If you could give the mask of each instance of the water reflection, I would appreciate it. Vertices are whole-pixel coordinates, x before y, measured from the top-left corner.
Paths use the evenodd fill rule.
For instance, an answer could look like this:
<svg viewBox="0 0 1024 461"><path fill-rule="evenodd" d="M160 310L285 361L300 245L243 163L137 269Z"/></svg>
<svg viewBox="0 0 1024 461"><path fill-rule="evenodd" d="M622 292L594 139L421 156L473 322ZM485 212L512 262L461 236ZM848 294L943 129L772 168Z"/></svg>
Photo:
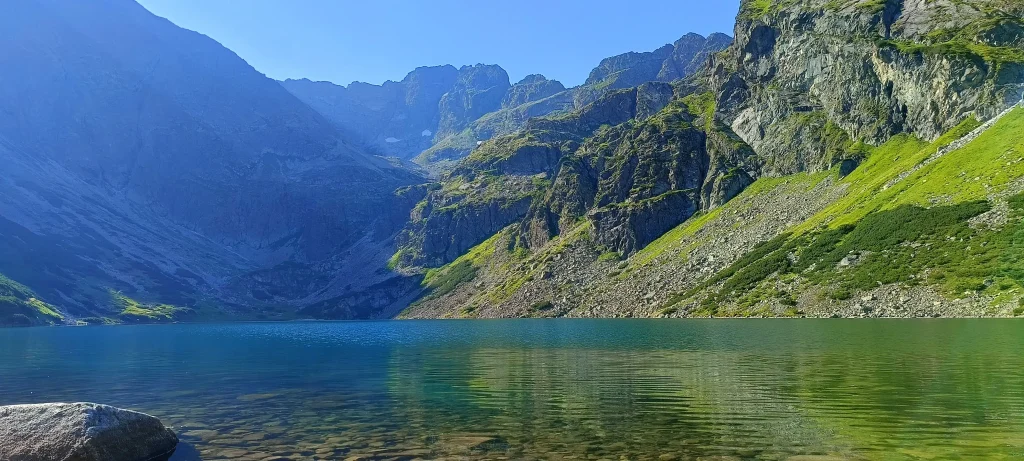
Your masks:
<svg viewBox="0 0 1024 461"><path fill-rule="evenodd" d="M209 325L0 331L0 404L60 400L93 400L152 412L174 426L204 459L497 459L816 459L1010 459L1024 458L1024 323L1009 321L618 321L407 322Z"/></svg>

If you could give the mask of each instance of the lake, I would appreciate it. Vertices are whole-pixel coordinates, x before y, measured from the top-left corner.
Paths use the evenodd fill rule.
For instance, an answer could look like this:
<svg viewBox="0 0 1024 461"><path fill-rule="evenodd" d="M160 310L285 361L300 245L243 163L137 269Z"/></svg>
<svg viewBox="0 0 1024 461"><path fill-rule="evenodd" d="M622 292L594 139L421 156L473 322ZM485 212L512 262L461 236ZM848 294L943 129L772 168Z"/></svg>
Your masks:
<svg viewBox="0 0 1024 461"><path fill-rule="evenodd" d="M1024 459L1024 320L484 320L311 323L261 323L16 329L0 330L0 404L92 400L156 415L177 431L184 442L177 459L432 459L867 460Z"/></svg>

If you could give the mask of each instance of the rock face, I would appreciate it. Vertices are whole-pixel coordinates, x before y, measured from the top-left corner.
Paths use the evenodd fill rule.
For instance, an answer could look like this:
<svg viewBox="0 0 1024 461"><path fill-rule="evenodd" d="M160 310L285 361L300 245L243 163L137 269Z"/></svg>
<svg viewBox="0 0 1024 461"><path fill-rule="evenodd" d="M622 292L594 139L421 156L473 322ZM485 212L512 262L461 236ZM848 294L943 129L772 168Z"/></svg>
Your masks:
<svg viewBox="0 0 1024 461"><path fill-rule="evenodd" d="M690 33L671 45L666 45L652 52L632 52L604 59L590 74L584 85L574 89L575 106L580 107L594 101L606 92L610 90L634 87L650 81L670 82L688 77L701 70L711 55L727 48L732 42L731 37L719 33L713 34L706 38L702 35Z"/></svg>
<svg viewBox="0 0 1024 461"><path fill-rule="evenodd" d="M699 34L689 33L674 43L671 55L662 63L662 67L657 76L658 81L668 82L688 77L703 70L708 60L713 54L726 49L732 44L733 38L723 33L713 33L705 38Z"/></svg>
<svg viewBox="0 0 1024 461"><path fill-rule="evenodd" d="M454 88L443 96L439 104L440 119L437 136L442 137L450 135L462 130L466 125L484 115L500 108L506 94L511 87L508 75L500 66L479 64L474 66L465 66L460 69Z"/></svg>
<svg viewBox="0 0 1024 461"><path fill-rule="evenodd" d="M607 207L594 210L587 216L594 229L595 241L618 252L631 254L641 249L694 214L698 209L699 197L692 191L672 191L657 197L613 207Z"/></svg>
<svg viewBox="0 0 1024 461"><path fill-rule="evenodd" d="M727 128L711 119L707 105L714 103L711 93L695 94L692 86L650 82L631 89L613 91L568 116L531 119L522 132L488 141L451 171L418 206L400 239L399 265L435 267L446 264L508 225L517 224L519 244L536 249L585 218L592 223L596 242L624 254L632 254L694 214L723 204L752 182L759 166L752 151Z"/></svg>
<svg viewBox="0 0 1024 461"><path fill-rule="evenodd" d="M757 174L758 162L752 150L744 144L726 127L714 122L702 107L712 95L706 93L681 96L690 89L681 87L679 96L673 100L671 88L665 84L648 84L637 89L637 117L629 122L598 132L565 160L542 207L535 207L529 227L530 246L537 249L551 238L572 227L584 213L592 225L595 240L610 249L628 255L642 248L698 211L709 211L730 199L753 181L751 177ZM662 101L653 106L640 103ZM537 231L546 228L546 234Z"/></svg>
<svg viewBox="0 0 1024 461"><path fill-rule="evenodd" d="M532 74L527 76L518 82L509 89L502 101L501 107L506 109L513 108L532 102L541 100L565 91L565 87L558 80L550 80L539 74Z"/></svg>
<svg viewBox="0 0 1024 461"><path fill-rule="evenodd" d="M108 406L89 403L56 403L35 405L20 405L0 407L0 459L11 461L161 461L169 459L178 443L176 435L152 416Z"/></svg>
<svg viewBox="0 0 1024 461"><path fill-rule="evenodd" d="M712 83L719 95L718 108L723 119L766 160L766 174L786 174L802 171L819 171L858 156L857 142L875 145L903 132L931 141L972 114L986 120L1019 100L1024 92L1024 54L1020 47L1022 32L1022 6L1012 2L985 0L975 2L908 0L830 2L819 0L798 3L773 2L766 9L760 2L744 1L736 28L736 42L725 55L713 58Z"/></svg>

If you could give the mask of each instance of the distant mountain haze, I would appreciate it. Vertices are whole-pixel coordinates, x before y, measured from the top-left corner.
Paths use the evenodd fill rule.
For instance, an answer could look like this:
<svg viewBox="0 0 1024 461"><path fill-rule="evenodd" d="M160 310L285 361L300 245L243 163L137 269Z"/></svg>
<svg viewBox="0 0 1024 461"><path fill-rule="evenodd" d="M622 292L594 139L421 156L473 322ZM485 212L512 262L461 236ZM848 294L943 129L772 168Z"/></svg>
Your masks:
<svg viewBox="0 0 1024 461"><path fill-rule="evenodd" d="M357 82L346 86L306 80L284 80L283 86L339 126L349 131L380 152L404 159L413 159L429 169L438 163L449 164L467 155L478 143L520 129L528 119L577 109L595 100L607 91L635 86L648 81L672 81L688 77L698 71L710 55L728 47L732 38L723 34L713 34L707 38L691 33L678 40L674 45L667 45L653 52L632 52L605 59L593 70L584 85L570 89L539 74L530 75L511 86L507 73L500 66L479 64L455 69L451 66L418 68L400 82L386 82L380 86Z"/></svg>

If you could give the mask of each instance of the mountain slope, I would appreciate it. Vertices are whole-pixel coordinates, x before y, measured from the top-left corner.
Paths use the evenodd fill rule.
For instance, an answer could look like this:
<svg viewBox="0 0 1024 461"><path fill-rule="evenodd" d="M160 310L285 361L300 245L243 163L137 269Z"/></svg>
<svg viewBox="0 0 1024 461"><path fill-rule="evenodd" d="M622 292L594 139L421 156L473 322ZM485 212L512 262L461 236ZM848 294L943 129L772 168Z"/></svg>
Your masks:
<svg viewBox="0 0 1024 461"><path fill-rule="evenodd" d="M583 136L552 168L553 182L531 202L531 211L478 239L482 243L425 273L425 296L402 314L407 317L628 316L1019 316L1024 287L1018 253L1024 170L1018 171L1024 148L1016 135L1024 109L1006 110L1024 95L1019 5L1007 2L889 2L742 2L735 43L688 86L679 87L661 113ZM663 152L678 160L695 152L677 139L694 126L717 148L727 147L716 177L705 162L650 163ZM593 174L593 161L568 161L573 158L622 159L624 167L607 168L608 160ZM673 108L683 108L695 118L667 119ZM508 173L480 168L479 173L499 175L489 181L502 184ZM677 194L687 198L680 205L658 206ZM536 163L534 154L517 160L524 164ZM709 176L719 191L708 196ZM643 195L650 190L668 191L670 195ZM632 133L623 138L608 133Z"/></svg>
<svg viewBox="0 0 1024 461"><path fill-rule="evenodd" d="M361 245L385 246L395 223L382 209L401 211L401 201L391 193L397 188L420 181L419 177L360 150L321 115L206 36L178 28L129 0L103 0L88 3L53 0L32 0L12 5L0 21L0 42L5 50L0 85L0 153L6 166L0 185L1 272L31 287L48 301L78 316L117 316L123 309L116 292L151 302L194 306L206 300L219 300L241 316L266 308L288 308L317 299L353 247ZM311 280L298 290L281 290L281 285L295 284L258 272L284 264L298 264Z"/></svg>

